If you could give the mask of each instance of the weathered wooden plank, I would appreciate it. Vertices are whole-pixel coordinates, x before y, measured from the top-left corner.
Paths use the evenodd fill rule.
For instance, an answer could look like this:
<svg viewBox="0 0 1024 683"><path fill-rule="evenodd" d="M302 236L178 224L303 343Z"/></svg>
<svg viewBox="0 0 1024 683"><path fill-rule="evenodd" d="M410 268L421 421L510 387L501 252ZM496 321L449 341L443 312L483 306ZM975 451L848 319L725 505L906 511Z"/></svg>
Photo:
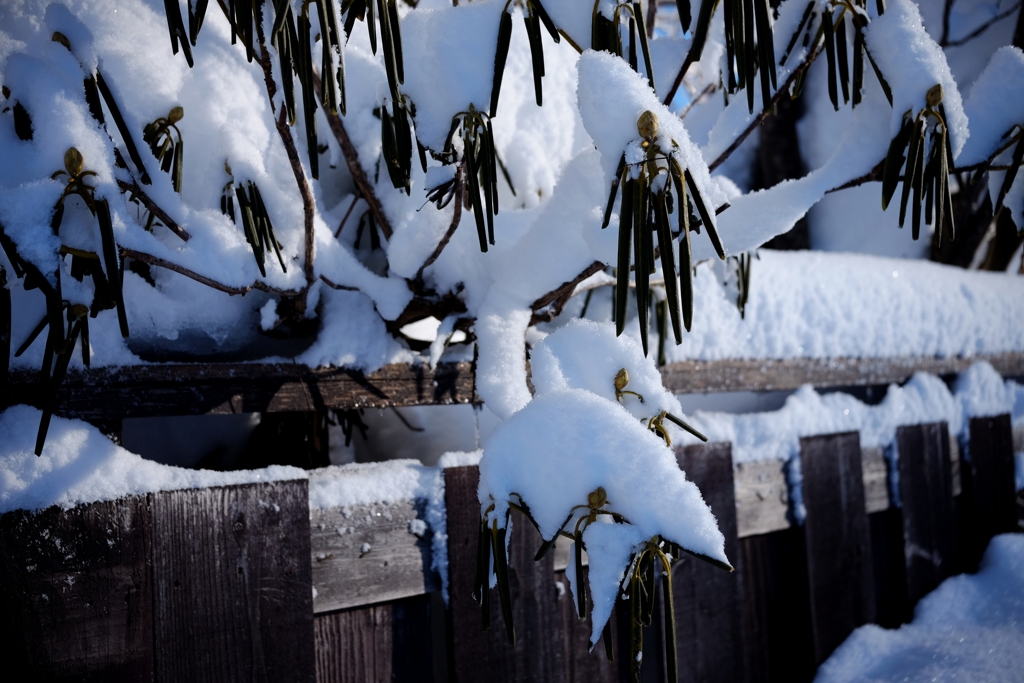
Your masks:
<svg viewBox="0 0 1024 683"><path fill-rule="evenodd" d="M53 507L35 514L19 510L0 516L0 660L9 676L18 671L34 680L97 681L153 681L152 586L147 560L151 534L150 517L145 496L88 504L68 510Z"/></svg>
<svg viewBox="0 0 1024 683"><path fill-rule="evenodd" d="M741 653L745 661L746 682L755 683L801 683L813 679L815 663L813 650L804 534L799 527L740 539L738 566L742 588L742 621L744 628L744 647Z"/></svg>
<svg viewBox="0 0 1024 683"><path fill-rule="evenodd" d="M433 681L430 600L427 595L372 606L317 615L314 620L314 632L316 652L316 683L425 683Z"/></svg>
<svg viewBox="0 0 1024 683"><path fill-rule="evenodd" d="M557 602L561 617L561 627L563 634L565 671L564 678L558 679L571 683L583 682L590 683L616 683L619 679L619 671L617 662L608 660L603 643L599 643L597 647L590 651L589 644L592 626L589 618L581 621L578 617L567 577L563 571L556 571L555 578L557 593ZM612 617L613 641L616 634L614 611Z"/></svg>
<svg viewBox="0 0 1024 683"><path fill-rule="evenodd" d="M474 401L472 365L468 363L441 364L433 371L426 366L390 365L370 374L343 368L312 369L298 364L157 364L69 371L61 390L57 414L88 420L120 419L134 417L262 412L310 411L335 408L378 407L437 404L466 403ZM0 408L19 403L41 405L46 393L37 372L20 370L12 373L9 382L0 388Z"/></svg>
<svg viewBox="0 0 1024 683"><path fill-rule="evenodd" d="M499 598L496 588L491 591L492 625L489 631L481 631L481 609L472 598L476 565L480 510L477 495L479 469L474 466L445 469L445 496L447 512L449 573L449 636L452 644L449 671L456 682L482 681L557 681L563 679L565 668L565 651L561 609L553 576L554 572L551 553L537 563L533 558L542 541L538 533L524 516L513 513L513 531L509 544L509 574L517 645L513 648L509 643L502 620Z"/></svg>
<svg viewBox="0 0 1024 683"><path fill-rule="evenodd" d="M904 381L919 371L939 375L960 373L974 363L984 360L992 364L996 371L1005 376L1024 376L1024 353L1016 351L988 354L978 354L967 357L924 357L803 359L737 359L714 361L688 361L667 365L661 369L665 387L674 393L703 393L736 391L792 390L809 383L819 388L832 387L881 385Z"/></svg>
<svg viewBox="0 0 1024 683"><path fill-rule="evenodd" d="M672 566L675 605L676 643L664 643L664 649L675 646L680 664L678 681L689 682L740 681L744 678L742 657L737 656L743 647L739 574L724 571L684 553ZM727 443L711 443L677 448L676 457L680 467L698 487L718 521L718 525L725 538L725 553L732 563L739 562L736 512L731 445Z"/></svg>
<svg viewBox="0 0 1024 683"><path fill-rule="evenodd" d="M314 681L315 669L307 480L301 480L155 493L151 495L153 526L154 643L156 668L161 679L179 681Z"/></svg>
<svg viewBox="0 0 1024 683"><path fill-rule="evenodd" d="M970 527L968 539L971 569L979 561L990 539L994 535L1018 530L1014 480L1014 463L1011 420L1009 414L1000 416L970 419L969 428L970 443L969 448L970 492L967 514Z"/></svg>
<svg viewBox="0 0 1024 683"><path fill-rule="evenodd" d="M439 578L431 568L430 536L415 523L424 519L425 501L401 501L391 504L364 505L310 511L311 532L312 578L315 591L313 605L316 613L393 600L424 594L441 588Z"/></svg>
<svg viewBox="0 0 1024 683"><path fill-rule="evenodd" d="M871 555L865 507L859 436L856 432L801 438L802 493L807 515L804 523L815 658L819 664L858 626L874 620L875 602Z"/></svg>
<svg viewBox="0 0 1024 683"><path fill-rule="evenodd" d="M737 463L734 469L736 513L738 533L740 538L786 529L791 525L789 518L789 490L785 472L785 461L770 459L766 460Z"/></svg>
<svg viewBox="0 0 1024 683"><path fill-rule="evenodd" d="M908 599L911 608L925 595L936 588L943 580L953 573L952 566L955 559L956 523L950 464L948 425L944 422L897 428L899 480Z"/></svg>

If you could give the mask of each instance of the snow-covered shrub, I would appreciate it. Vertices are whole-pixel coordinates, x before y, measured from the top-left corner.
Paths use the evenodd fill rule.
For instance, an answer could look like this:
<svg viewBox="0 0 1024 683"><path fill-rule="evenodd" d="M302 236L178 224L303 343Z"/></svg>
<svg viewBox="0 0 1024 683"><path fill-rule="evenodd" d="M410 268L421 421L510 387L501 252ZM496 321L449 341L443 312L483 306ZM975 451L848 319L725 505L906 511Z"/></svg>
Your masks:
<svg viewBox="0 0 1024 683"><path fill-rule="evenodd" d="M788 230L818 204L820 215L834 216L839 188L884 208L901 192L888 222L855 211L815 230L877 237L898 214L919 235L945 244L954 239L954 216L982 235L996 218L1024 227L1024 28L1009 42L1017 10L1005 0L25 0L0 6L0 378L13 366L40 368L50 396L37 434L40 452L62 377L69 367L134 363L255 347L264 335L306 339L297 362L373 370L389 363L469 359L476 349L477 391L490 410L506 422L487 446L481 465L481 557L504 563L503 536L510 506L526 511L548 542L561 532L589 554L595 633L599 633L617 595L638 591L636 623L650 618L654 568L684 550L727 564L713 518L667 446L686 423L649 359L649 310L656 319L659 348L693 326L694 269L704 259L731 259L717 274L734 284L741 312L750 287L751 251ZM797 130L809 171L803 176L758 190L748 171L759 135L753 135L786 98L803 98L808 113ZM432 316L440 324L427 355L402 330ZM602 323L572 323L544 340L564 310ZM587 599L576 564L570 568L581 615ZM491 582L491 560L481 559L481 587ZM466 344L448 344L456 331L469 332Z"/></svg>

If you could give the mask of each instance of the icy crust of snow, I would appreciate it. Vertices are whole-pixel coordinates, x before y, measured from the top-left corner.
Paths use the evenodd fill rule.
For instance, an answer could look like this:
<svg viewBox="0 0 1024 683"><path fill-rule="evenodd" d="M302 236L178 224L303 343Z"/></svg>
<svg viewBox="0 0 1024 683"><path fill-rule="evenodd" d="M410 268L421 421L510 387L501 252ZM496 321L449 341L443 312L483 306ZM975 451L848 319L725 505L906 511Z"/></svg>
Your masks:
<svg viewBox="0 0 1024 683"><path fill-rule="evenodd" d="M961 680L976 683L1002 683L1019 679L1024 665L1024 534L1004 534L991 539L978 574L956 576L948 579L918 603L911 623L892 631L870 624L857 629L818 670L816 683L924 683L939 680Z"/></svg>
<svg viewBox="0 0 1024 683"><path fill-rule="evenodd" d="M67 509L88 502L115 500L122 497L154 492L306 478L307 472L294 467L274 466L260 470L220 472L172 467L145 460L114 444L94 427L82 421L53 417L42 457L34 454L36 434L41 414L36 408L19 405L0 413L0 505L0 513L18 509L37 510L56 505Z"/></svg>
<svg viewBox="0 0 1024 683"><path fill-rule="evenodd" d="M552 391L537 397L498 428L489 441L480 462L480 497L482 512L495 505L486 516L504 526L509 500L526 503L544 538L552 539L569 516L581 514L572 507L586 504L588 494L602 486L607 494L608 508L624 516L629 524L616 524L601 534L621 535L618 545L602 535L618 561L625 545L635 550L637 539L648 540L658 534L691 550L725 562L724 541L715 519L696 486L679 469L672 450L624 408L589 391L567 388ZM619 582L598 583L604 575L591 570L590 588L596 605L603 600L614 600ZM594 614L593 631L599 635L604 624ZM625 568L625 561L608 570L620 577Z"/></svg>
<svg viewBox="0 0 1024 683"><path fill-rule="evenodd" d="M1024 279L1005 274L970 271L929 262L821 252L784 252L764 250L752 261L749 298L743 319L716 270L708 262L696 268L693 327L680 346L666 345L667 362L737 358L879 358L903 356L962 356L1024 349Z"/></svg>
<svg viewBox="0 0 1024 683"><path fill-rule="evenodd" d="M660 376L651 358L644 358L637 342L627 336L615 337L613 324L575 321L546 337L536 348L533 374L537 396L494 431L480 461L479 498L483 515L504 526L510 502L526 504L544 539L552 539L568 521L571 529L585 510L589 494L602 487L607 495L607 509L624 516L626 524L591 524L584 535L591 566L589 582L595 606L593 617L594 641L601 634L632 552L657 534L689 550L725 562L724 541L715 519L696 486L680 471L673 451L645 423L666 409L682 417L678 402L662 388ZM615 398L615 376L624 367L631 378L625 389L644 395L644 402L628 394L621 405ZM597 557L590 552L589 537L594 539ZM664 501L663 505L651 505L651 501Z"/></svg>
<svg viewBox="0 0 1024 683"><path fill-rule="evenodd" d="M974 83L964 105L965 112L971 122L972 132L958 160L959 165L971 165L984 161L1005 142L1004 136L1015 125L1024 126L1024 53L1019 48L1009 45L1001 48L994 53L985 69Z"/></svg>
<svg viewBox="0 0 1024 683"><path fill-rule="evenodd" d="M942 49L927 32L917 5L911 0L889 0L883 15L873 16L865 31L865 40L868 51L889 85L893 96L893 103L889 138L895 137L902 125L902 116L909 110L913 117L926 105L926 95L933 86L941 84L943 91L943 104L949 132L951 151L955 160L969 137L968 119L965 114L962 99Z"/></svg>

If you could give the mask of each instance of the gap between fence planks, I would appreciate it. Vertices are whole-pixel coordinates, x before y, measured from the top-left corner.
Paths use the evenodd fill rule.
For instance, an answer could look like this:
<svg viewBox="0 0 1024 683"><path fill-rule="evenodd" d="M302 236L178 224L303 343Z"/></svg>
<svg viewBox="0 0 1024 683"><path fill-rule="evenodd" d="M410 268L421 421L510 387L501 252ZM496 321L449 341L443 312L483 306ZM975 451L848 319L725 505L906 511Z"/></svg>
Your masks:
<svg viewBox="0 0 1024 683"><path fill-rule="evenodd" d="M296 364L235 363L155 364L69 371L60 391L57 415L88 420L117 420L134 417L295 411L467 403L477 403L473 363L441 363L432 371L425 365L389 365L369 374L345 368L311 368ZM1024 376L1024 352L1006 352L952 358L918 357L810 359L743 359L677 362L660 368L666 389L676 393L704 393L742 391L792 390L808 383L820 388L901 383L919 371L941 375L961 372L977 361L987 361L1004 377ZM0 409L22 402L42 406L47 391L36 370L13 370L5 386L0 386Z"/></svg>

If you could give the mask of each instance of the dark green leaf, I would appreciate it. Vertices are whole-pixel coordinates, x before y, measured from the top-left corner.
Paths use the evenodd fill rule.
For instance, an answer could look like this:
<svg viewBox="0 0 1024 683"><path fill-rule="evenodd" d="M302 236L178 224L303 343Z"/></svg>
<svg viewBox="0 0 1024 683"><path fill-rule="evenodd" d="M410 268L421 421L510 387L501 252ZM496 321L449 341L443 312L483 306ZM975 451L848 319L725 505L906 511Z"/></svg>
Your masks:
<svg viewBox="0 0 1024 683"><path fill-rule="evenodd" d="M625 157L623 154L618 164L612 182L601 228L604 229L608 226L622 176L625 169Z"/></svg>
<svg viewBox="0 0 1024 683"><path fill-rule="evenodd" d="M560 35L550 17L539 0L529 0L528 7L537 14L544 26L555 43L560 43Z"/></svg>
<svg viewBox="0 0 1024 683"><path fill-rule="evenodd" d="M692 61L698 61L701 57L703 49L705 45L713 12L716 5L716 0L701 0L701 6L698 15L697 23L693 33L693 41L688 58Z"/></svg>
<svg viewBox="0 0 1024 683"><path fill-rule="evenodd" d="M678 681L678 661L673 587L672 582L672 571L669 563L665 560L662 573L664 628L665 655L667 667L668 681Z"/></svg>
<svg viewBox="0 0 1024 683"><path fill-rule="evenodd" d="M575 591L576 599L577 615L580 620L586 619L587 615L587 583L586 583L582 559L583 548L582 531L578 523L574 536L574 545L575 581L573 585Z"/></svg>
<svg viewBox="0 0 1024 683"><path fill-rule="evenodd" d="M16 351L14 355L15 358L19 357L28 349L38 336L46 327L49 322L49 314L44 314L44 315L37 325L32 330L29 335Z"/></svg>
<svg viewBox="0 0 1024 683"><path fill-rule="evenodd" d="M147 185L151 182L133 139L114 98L101 73L97 71L96 80L99 90L113 118L126 147L128 153L140 174L140 183Z"/></svg>
<svg viewBox="0 0 1024 683"><path fill-rule="evenodd" d="M703 224L706 228L710 239L714 248L720 259L725 260L725 253L714 222L714 217L708 210L696 184L691 175L689 169L685 169L684 173L690 193L690 197L696 207Z"/></svg>
<svg viewBox="0 0 1024 683"><path fill-rule="evenodd" d="M179 42L190 68L193 66L193 59L187 35L179 7L178 0L164 0L164 9L170 36L173 54L178 54Z"/></svg>
<svg viewBox="0 0 1024 683"><path fill-rule="evenodd" d="M865 44L862 29L855 24L855 29L853 55L853 76L852 99L854 108L861 103L862 99L864 64L864 48Z"/></svg>
<svg viewBox="0 0 1024 683"><path fill-rule="evenodd" d="M824 29L823 35L827 64L828 90L829 98L837 112L839 108L838 99L838 92L836 70L836 57L835 30L831 10L826 10L822 15Z"/></svg>
<svg viewBox="0 0 1024 683"><path fill-rule="evenodd" d="M109 206L106 199L97 199L95 203L95 211L101 237L102 254L104 267L116 307L121 334L125 338L129 337L129 332L123 296L120 273L121 265L114 238Z"/></svg>
<svg viewBox="0 0 1024 683"><path fill-rule="evenodd" d="M404 60L399 20L397 10L397 4L396 0L388 0L388 5L389 27L392 34L392 41L394 53L395 65L399 84L404 84Z"/></svg>
<svg viewBox="0 0 1024 683"><path fill-rule="evenodd" d="M653 70L653 62L651 58L645 22L644 12L640 2L634 2L633 7L633 15L636 20L639 36L639 40L643 56L649 84L653 91L655 88L655 76Z"/></svg>
<svg viewBox="0 0 1024 683"><path fill-rule="evenodd" d="M686 422L680 418L670 413L666 413L665 418L704 442L708 441L707 437Z"/></svg>
<svg viewBox="0 0 1024 683"><path fill-rule="evenodd" d="M913 187L916 170L916 164L918 160L918 150L922 145L925 132L925 121L922 119L917 121L910 137L906 166L904 172L904 178L900 209L899 222L900 228L905 224L906 211L911 191Z"/></svg>
<svg viewBox="0 0 1024 683"><path fill-rule="evenodd" d="M916 149L916 160L914 166L913 182L912 231L912 238L916 241L919 237L920 233L921 215L921 206L923 198L925 166L926 142L925 131L923 128Z"/></svg>
<svg viewBox="0 0 1024 683"><path fill-rule="evenodd" d="M495 55L489 113L492 118L496 115L501 85L511 39L512 23L512 15L508 12L503 12L500 20L499 27L497 46Z"/></svg>
<svg viewBox="0 0 1024 683"><path fill-rule="evenodd" d="M905 113L900 131L891 141L888 150L883 171L882 192L882 207L885 211L899 183L899 173L905 160L904 151L908 144L913 126L913 120Z"/></svg>
<svg viewBox="0 0 1024 683"><path fill-rule="evenodd" d="M784 66L794 47L801 33L804 29L814 10L815 4L812 0L807 6L804 12L796 30L791 37L789 42L779 62L780 65Z"/></svg>
<svg viewBox="0 0 1024 683"><path fill-rule="evenodd" d="M837 64L838 68L839 81L842 89L843 99L844 103L848 103L850 98L849 89L849 80L850 76L849 71L847 45L846 22L845 15L841 15L839 20L835 27L836 35Z"/></svg>
<svg viewBox="0 0 1024 683"><path fill-rule="evenodd" d="M1022 131L1019 139L1013 153L1009 169L1006 172L994 205L994 213L1002 209L1007 194L1012 186L1018 172L1020 166L1024 160L1024 131Z"/></svg>
<svg viewBox="0 0 1024 683"><path fill-rule="evenodd" d="M628 168L623 171L622 200L620 209L618 243L617 280L615 295L615 310L616 334L621 335L625 328L627 304L629 291L632 236L634 213L633 207L635 196L634 188L636 181L628 176L629 172Z"/></svg>
<svg viewBox="0 0 1024 683"><path fill-rule="evenodd" d="M508 568L508 560L506 552L506 541L507 525L499 529L492 529L491 536L495 571L497 579L497 586L501 603L506 632L511 645L516 646L516 636L514 627Z"/></svg>
<svg viewBox="0 0 1024 683"><path fill-rule="evenodd" d="M658 239L662 269L665 282L666 302L671 321L676 344L680 344L682 339L682 322L680 318L680 303L678 281L675 264L675 258L665 191L660 194L656 203Z"/></svg>
<svg viewBox="0 0 1024 683"><path fill-rule="evenodd" d="M752 113L754 109L754 83L756 75L755 27L754 16L754 0L742 0L743 30L743 47L742 51L744 64L744 87L746 91L748 106L748 110Z"/></svg>
<svg viewBox="0 0 1024 683"><path fill-rule="evenodd" d="M684 32L688 31L692 20L690 1L688 0L676 0L676 5L681 27Z"/></svg>
<svg viewBox="0 0 1024 683"><path fill-rule="evenodd" d="M681 301L684 327L688 333L691 329L693 313L693 275L692 252L689 225L689 206L685 193L681 195L680 210L681 239L680 244L680 263L679 270L681 289L680 297Z"/></svg>
<svg viewBox="0 0 1024 683"><path fill-rule="evenodd" d="M529 42L531 54L536 106L543 106L542 78L545 74L545 68L540 23L538 17L527 13L523 16Z"/></svg>

